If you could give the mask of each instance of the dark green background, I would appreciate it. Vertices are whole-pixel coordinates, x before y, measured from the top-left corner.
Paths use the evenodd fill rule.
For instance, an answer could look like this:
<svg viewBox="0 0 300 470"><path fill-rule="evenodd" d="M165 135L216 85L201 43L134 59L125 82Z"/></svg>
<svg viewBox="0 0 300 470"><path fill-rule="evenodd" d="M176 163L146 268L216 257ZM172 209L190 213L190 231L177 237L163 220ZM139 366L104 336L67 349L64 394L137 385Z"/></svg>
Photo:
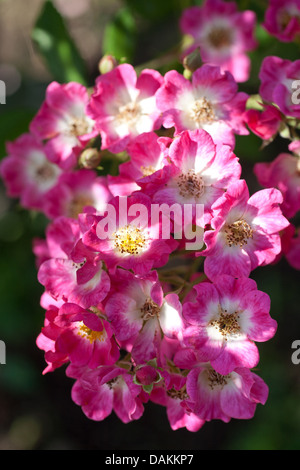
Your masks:
<svg viewBox="0 0 300 470"><path fill-rule="evenodd" d="M278 332L272 340L259 346L261 357L257 372L267 383L271 391L266 406L258 405L255 417L249 421L232 421L227 424L216 421L207 424L196 434L185 430L171 431L163 408L150 403L139 421L124 425L113 414L103 422L97 423L88 420L70 398L72 380L65 377L64 368L43 377L44 362L43 354L34 344L43 322L44 311L38 306L42 288L38 283L35 262L31 247L33 237L42 236L47 222L41 215L27 212L14 201L6 198L4 186L0 185L0 339L6 343L7 365L0 365L0 449L103 449L107 450L136 449L167 450L206 449L299 449L300 411L299 401L300 383L300 367L291 363L292 342L300 337L300 305L299 272L292 269L283 258L277 265L259 268L250 275L258 282L258 288L268 293L272 301L271 315L278 321ZM54 79L60 81L77 80L91 87L97 74L97 64L103 52L112 53L136 66L151 61L174 47L180 39L178 20L183 9L194 2L187 0L158 0L90 1L88 9L78 18L61 17L50 2L39 1L1 0L0 5L0 41L8 27L11 33L10 49L0 50L0 64L8 61L17 68L22 77L21 85L15 93L7 97L7 105L0 105L0 158L5 157L5 142L16 138L28 129L28 124L40 106L48 83ZM254 135L238 138L236 151L243 168L243 177L247 180L251 193L260 189L252 173L254 162L271 161L281 151L287 151L288 141L280 138L261 151L261 141ZM294 44L281 44L258 26L257 31L260 47L252 54L252 73L248 82L239 87L252 95L258 92L258 73L262 59L268 55L276 55L293 60L298 59L300 47ZM17 39L25 3L30 22L24 26L23 37L33 47L27 61L22 60ZM254 8L261 24L264 14L264 1L237 1L240 9ZM175 56L174 61L158 69L163 73L170 68L182 69ZM31 1L36 12L34 18L29 15ZM11 24L4 23L8 17Z"/></svg>

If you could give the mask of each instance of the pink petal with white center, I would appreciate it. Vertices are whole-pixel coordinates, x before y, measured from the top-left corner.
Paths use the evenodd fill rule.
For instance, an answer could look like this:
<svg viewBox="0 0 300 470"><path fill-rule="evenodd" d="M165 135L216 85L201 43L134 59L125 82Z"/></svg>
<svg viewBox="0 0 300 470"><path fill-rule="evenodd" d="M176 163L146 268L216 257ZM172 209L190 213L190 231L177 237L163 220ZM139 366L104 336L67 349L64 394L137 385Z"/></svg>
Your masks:
<svg viewBox="0 0 300 470"><path fill-rule="evenodd" d="M110 295L105 306L105 311L109 319L112 323L117 333L117 338L121 341L127 340L133 337L136 337L142 327L143 322L140 307L134 297L132 298L125 294L120 293L116 293L111 296Z"/></svg>
<svg viewBox="0 0 300 470"><path fill-rule="evenodd" d="M97 421L101 421L110 415L113 409L113 391L109 389L107 385L97 388L88 388L83 386L80 381L76 381L72 388L71 396L73 401L78 405L82 407L82 410L87 417L92 420Z"/></svg>
<svg viewBox="0 0 300 470"><path fill-rule="evenodd" d="M234 149L235 145L235 137L234 132L231 126L225 121L215 121L208 124L203 124L202 129L209 133L215 143L219 145L226 145L233 149Z"/></svg>
<svg viewBox="0 0 300 470"><path fill-rule="evenodd" d="M56 82L52 82L47 88L46 93L46 101L50 107L54 109L59 112L64 113L78 114L78 109L82 114L82 109L84 109L84 105L88 100L88 96L86 88L82 85L78 83L74 82L70 82L62 85Z"/></svg>
<svg viewBox="0 0 300 470"><path fill-rule="evenodd" d="M163 112L168 110L172 108L176 108L177 100L177 96L187 92L188 91L192 94L192 84L179 73L175 70L171 70L166 73L164 77L164 82L160 89L156 93L156 101L158 109Z"/></svg>
<svg viewBox="0 0 300 470"><path fill-rule="evenodd" d="M214 159L209 166L203 170L202 175L205 179L206 184L212 184L218 188L226 188L232 183L236 181L240 178L241 174L241 166L237 158L229 146L222 145L216 147L216 153Z"/></svg>
<svg viewBox="0 0 300 470"><path fill-rule="evenodd" d="M262 231L256 230L254 234L253 240L251 240L251 247L249 246L247 250L248 255L251 260L251 269L254 269L258 266L271 264L281 252L281 242L280 235L278 234L269 235Z"/></svg>
<svg viewBox="0 0 300 470"><path fill-rule="evenodd" d="M127 423L135 419L139 419L143 413L143 408L137 396L140 392L141 388L132 382L132 377L125 373L119 380L119 384L114 387L114 395L113 408L116 414L123 423Z"/></svg>
<svg viewBox="0 0 300 470"><path fill-rule="evenodd" d="M257 225L264 230L265 233L271 234L279 232L288 226L289 222L282 214L282 212L279 206L283 200L281 192L274 188L262 190L257 192L251 196L248 202L248 208L247 212L252 213L253 218L252 221L253 226Z"/></svg>
<svg viewBox="0 0 300 470"><path fill-rule="evenodd" d="M136 86L140 91L139 96L139 101L153 96L159 88L163 83L163 78L161 74L156 70L144 68L140 74L137 79Z"/></svg>
<svg viewBox="0 0 300 470"><path fill-rule="evenodd" d="M197 432L204 425L205 421L198 418L195 414L191 413L187 414L182 406L180 406L180 401L179 403L174 400L167 408L167 413L168 419L170 423L171 429L174 430L180 429L186 427L187 430L191 432Z"/></svg>
<svg viewBox="0 0 300 470"><path fill-rule="evenodd" d="M251 419L254 415L256 408L256 403L249 400L247 396L244 395L243 390L244 383L243 382L243 378L239 375L233 372L232 374L232 378L229 385L225 386L221 393L220 400L220 404L224 412L229 416L236 419Z"/></svg>
<svg viewBox="0 0 300 470"><path fill-rule="evenodd" d="M140 364L146 363L150 360L155 358L157 354L157 350L156 346L159 341L158 335L160 334L158 326L157 320L158 319L154 318L147 321L146 322L143 327L139 334L135 340L131 352L134 361Z"/></svg>
<svg viewBox="0 0 300 470"><path fill-rule="evenodd" d="M184 171L187 171L193 169L197 174L209 165L214 158L216 153L216 147L210 135L206 132L200 129L201 130L190 131L186 131L181 134L179 138L174 139L169 148L169 154L172 161L176 166Z"/></svg>
<svg viewBox="0 0 300 470"><path fill-rule="evenodd" d="M213 317L219 303L219 296L217 291L214 285L208 282L204 282L194 286L194 289L197 293L197 302L185 302L183 305L183 317L189 324L199 326L205 326Z"/></svg>
<svg viewBox="0 0 300 470"><path fill-rule="evenodd" d="M195 71L192 76L192 81L193 87L197 89L201 89L204 95L210 98L212 102L218 103L227 102L231 101L235 96L238 90L238 86L231 73L227 71L222 72L218 66L213 66L205 64L196 70Z"/></svg>
<svg viewBox="0 0 300 470"><path fill-rule="evenodd" d="M238 247L224 247L224 243L217 243L213 252L207 255L204 262L204 272L211 281L222 273L236 277L249 277L252 268L250 256L245 250Z"/></svg>
<svg viewBox="0 0 300 470"><path fill-rule="evenodd" d="M228 299L231 304L233 301L238 302L239 307L243 302L243 298L249 294L253 293L254 295L258 292L256 282L252 279L246 277L237 279L234 277L226 275L221 275L215 279L214 285L219 293L220 299L222 304L225 308L224 299ZM267 308L267 303L263 305Z"/></svg>
<svg viewBox="0 0 300 470"><path fill-rule="evenodd" d="M103 300L109 291L110 283L108 275L100 267L95 275L93 269L92 273L94 276L84 283L78 285L77 278L77 271L80 267L71 260L63 259L51 259L44 262L41 266L38 273L38 280L54 298L61 299L69 302L73 302L85 308L96 305Z"/></svg>
<svg viewBox="0 0 300 470"><path fill-rule="evenodd" d="M220 419L225 422L230 422L231 417L224 413L220 405L220 397L221 391L218 389L211 390L208 383L205 369L195 368L190 371L187 377L187 392L192 401L192 410L197 416L206 421L210 421L214 419Z"/></svg>
<svg viewBox="0 0 300 470"><path fill-rule="evenodd" d="M226 375L230 373L238 367L243 367L251 369L251 368L256 367L259 361L259 354L258 349L254 342L247 340L243 334L240 341L239 337L235 338L228 337L223 349L218 356L210 361L213 368L219 373L223 375Z"/></svg>
<svg viewBox="0 0 300 470"><path fill-rule="evenodd" d="M76 137L65 135L59 135L52 138L46 142L46 149L50 160L54 163L60 166L63 170L67 170L71 169L75 166L80 152L80 148L78 146L78 141Z"/></svg>

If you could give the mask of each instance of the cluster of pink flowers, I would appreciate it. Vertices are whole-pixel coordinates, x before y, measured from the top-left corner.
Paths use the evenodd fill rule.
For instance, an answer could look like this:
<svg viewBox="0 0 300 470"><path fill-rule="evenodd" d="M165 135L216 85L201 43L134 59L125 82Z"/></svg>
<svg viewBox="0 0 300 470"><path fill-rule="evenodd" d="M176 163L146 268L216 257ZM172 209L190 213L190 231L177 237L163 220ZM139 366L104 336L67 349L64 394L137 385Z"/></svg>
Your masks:
<svg viewBox="0 0 300 470"><path fill-rule="evenodd" d="M269 387L253 370L259 363L258 343L270 340L276 333L277 323L270 315L270 299L250 277L254 269L277 262L283 254L295 268L300 268L300 237L290 220L300 209L300 141L292 139L288 151L269 163L257 163L254 171L263 188L251 195L242 173L241 163L235 153L235 136L253 132L268 141L279 133L283 123L289 127L300 118L300 107L291 102L291 82L300 77L300 61L292 62L275 57L267 57L261 67L260 109L247 109L248 94L238 91L238 82L248 80L250 62L247 52L257 46L254 38L255 15L252 11L239 12L234 2L207 0L203 6L186 9L181 20L182 31L195 39L187 54L198 46L204 63L193 72L190 80L176 70L170 70L163 77L157 70L145 69L138 76L132 65L124 63L97 77L92 92L77 83L61 84L54 82L48 86L44 102L31 123L29 132L6 146L8 154L0 166L9 196L18 198L25 209L41 211L49 220L45 239L36 239L33 246L38 270L38 279L44 289L40 304L47 313L36 344L45 353L46 373L66 365L66 374L75 380L71 397L90 420L101 421L114 411L123 423L141 418L147 402L151 401L165 407L171 428L197 431L209 420L252 419L258 404L265 404ZM137 226L134 209L137 204L149 209L156 204L167 208L191 206L192 225L202 227L203 249L185 250L186 239L177 237L175 216L171 212L155 222L148 217ZM279 2L272 1L265 25L276 34L277 28ZM101 157L119 164L117 174L102 174ZM292 18L286 29L279 31L290 37L296 26ZM169 237L163 237L162 226L167 217L171 228ZM128 211L125 224L121 202L125 197ZM106 226L107 239L99 237L99 226ZM196 206L203 206L203 217L198 220ZM287 2L293 15L298 2Z"/></svg>
<svg viewBox="0 0 300 470"><path fill-rule="evenodd" d="M289 226L285 228L281 234L282 244L281 255L285 257L292 267L300 270L300 227L295 226L300 210L300 138L297 132L300 116L300 59L293 62L274 56L264 58L260 72L260 85L259 92L261 99L262 111L252 110L247 111L251 124L250 129L266 143L275 139L282 131L287 139L287 148L272 161L256 163L254 167L254 172L260 185L264 188L277 188L283 197L281 208L282 213L290 222Z"/></svg>

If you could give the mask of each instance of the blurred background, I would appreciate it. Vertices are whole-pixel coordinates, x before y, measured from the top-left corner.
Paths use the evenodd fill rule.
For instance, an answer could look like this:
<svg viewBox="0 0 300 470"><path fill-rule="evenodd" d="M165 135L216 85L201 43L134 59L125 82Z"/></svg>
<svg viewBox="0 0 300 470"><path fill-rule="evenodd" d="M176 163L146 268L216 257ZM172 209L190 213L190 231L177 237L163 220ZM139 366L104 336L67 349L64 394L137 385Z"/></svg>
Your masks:
<svg viewBox="0 0 300 470"><path fill-rule="evenodd" d="M38 283L34 257L32 253L32 238L43 237L47 222L40 214L30 213L19 206L17 201L6 198L4 185L0 183L0 339L6 343L6 365L0 365L0 449L78 449L129 450L148 449L152 450L241 449L300 449L300 367L291 363L292 342L300 338L300 303L299 272L292 269L283 258L277 265L257 269L251 276L257 281L259 289L269 293L272 302L271 315L278 321L278 332L272 340L259 345L261 359L257 371L271 389L266 406L259 405L254 418L249 421L232 421L227 424L216 421L208 423L196 434L185 430L171 431L164 408L149 403L142 418L138 421L125 425L113 414L102 422L89 421L71 399L70 394L73 381L65 376L64 368L45 376L41 375L45 365L42 351L37 349L35 342L43 324L44 312L38 304L43 289ZM6 83L6 105L0 105L0 158L5 157L5 142L13 140L28 129L29 123L43 101L46 87L54 79L61 82L77 80L91 87L98 73L98 62L104 53L111 53L137 66L149 62L163 73L170 68L182 69L178 59L173 57L165 63L152 61L177 45L181 38L177 22L184 8L201 2L189 0L153 0L146 2L138 0L19 0L0 0L0 79ZM259 87L258 72L262 59L269 54L294 60L299 58L299 45L279 43L261 28L267 1L237 1L239 8L256 10L258 19L257 36L260 42L259 48L252 54L252 73L249 81L238 88L254 95ZM252 172L253 164L259 161L270 161L287 148L287 141L280 138L261 151L261 140L254 135L238 138L236 152L244 169L242 177L247 180L251 193L260 189Z"/></svg>

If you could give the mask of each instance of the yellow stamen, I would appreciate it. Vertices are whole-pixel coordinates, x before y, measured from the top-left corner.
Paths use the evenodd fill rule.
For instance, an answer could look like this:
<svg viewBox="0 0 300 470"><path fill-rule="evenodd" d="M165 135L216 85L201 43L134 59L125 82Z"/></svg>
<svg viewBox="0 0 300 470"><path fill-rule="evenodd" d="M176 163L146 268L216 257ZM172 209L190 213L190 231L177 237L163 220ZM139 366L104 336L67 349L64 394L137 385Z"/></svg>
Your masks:
<svg viewBox="0 0 300 470"><path fill-rule="evenodd" d="M219 317L216 319L210 322L210 325L215 327L219 331L226 341L229 335L236 335L240 333L239 315L237 311L233 313L228 313L227 310L223 310L219 304L218 308L219 312Z"/></svg>
<svg viewBox="0 0 300 470"><path fill-rule="evenodd" d="M78 334L83 337L87 339L92 343L97 340L101 341L102 342L104 341L106 337L106 333L104 329L101 331L96 331L92 330L82 323L80 327L79 326Z"/></svg>
<svg viewBox="0 0 300 470"><path fill-rule="evenodd" d="M147 245L147 241L145 236L142 230L138 228L127 225L127 226L119 229L114 235L114 240L115 248L122 254L126 253L132 255L136 255L140 254Z"/></svg>

